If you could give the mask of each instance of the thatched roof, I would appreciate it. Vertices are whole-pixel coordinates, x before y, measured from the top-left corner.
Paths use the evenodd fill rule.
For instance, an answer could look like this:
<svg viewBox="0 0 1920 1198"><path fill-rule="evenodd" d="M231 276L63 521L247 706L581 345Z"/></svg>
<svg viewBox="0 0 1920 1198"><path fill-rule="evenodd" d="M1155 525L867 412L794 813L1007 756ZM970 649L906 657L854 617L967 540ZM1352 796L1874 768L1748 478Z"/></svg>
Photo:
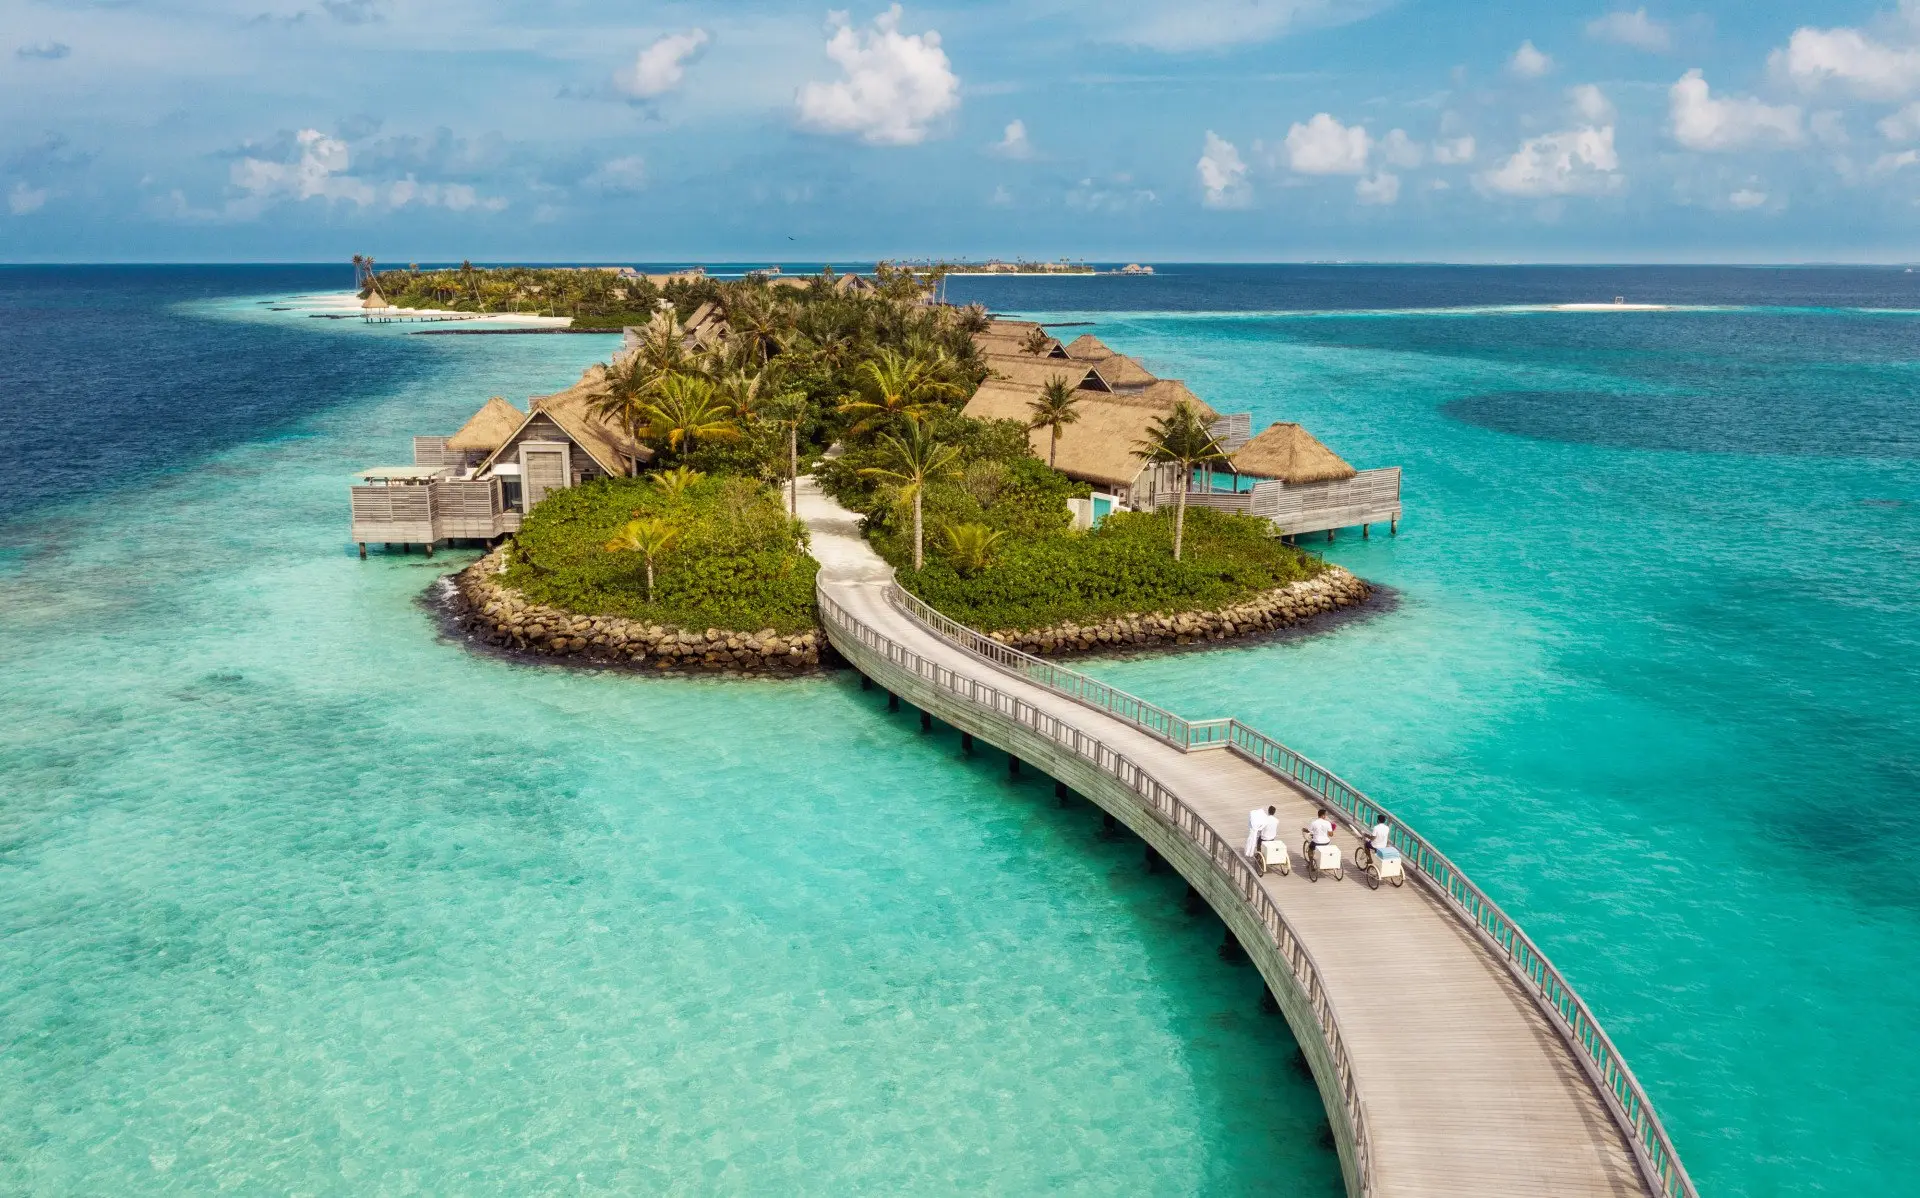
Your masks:
<svg viewBox="0 0 1920 1198"><path fill-rule="evenodd" d="M1143 390L1125 393L1081 392L1077 420L1060 431L1056 467L1072 478L1120 488L1134 483L1144 464L1136 445L1147 437L1154 421L1170 412L1176 402L1187 401L1207 421L1216 417L1212 410L1176 380L1162 380ZM1027 424L1039 388L990 378L967 404L964 414L979 419L1014 419ZM1037 457L1046 460L1051 438L1050 430L1030 430L1029 445Z"/></svg>
<svg viewBox="0 0 1920 1198"><path fill-rule="evenodd" d="M981 333L974 336L973 340L976 347L983 355L999 354L1008 356L1045 357L1063 360L1069 356L1057 340L1049 338L1046 343L1046 349L1039 355L1027 353L1026 346L1027 335L1008 336L991 333Z"/></svg>
<svg viewBox="0 0 1920 1198"><path fill-rule="evenodd" d="M1065 359L1052 359L1028 354L988 354L983 357L992 374L990 380L1009 382L1039 390L1054 378L1065 378L1072 387L1105 392L1111 388L1090 365Z"/></svg>
<svg viewBox="0 0 1920 1198"><path fill-rule="evenodd" d="M394 307L383 298L378 291L374 290L370 292L361 304L363 309L372 310L379 310Z"/></svg>
<svg viewBox="0 0 1920 1198"><path fill-rule="evenodd" d="M585 370L578 382L563 391L534 399L530 408L501 446L495 448L481 467L482 471L492 466L502 450L537 416L545 415L609 475L620 476L628 473L625 457L641 462L651 461L654 455L650 448L637 442L622 428L598 412L595 405L606 392L606 366L596 363Z"/></svg>
<svg viewBox="0 0 1920 1198"><path fill-rule="evenodd" d="M1101 342L1091 334L1083 334L1065 346L1066 352L1072 357L1092 360L1105 358L1113 355L1114 351Z"/></svg>
<svg viewBox="0 0 1920 1198"><path fill-rule="evenodd" d="M1032 330L1040 327L1037 322L995 318L990 320L989 325L982 335L996 337L1009 337L1017 339L1023 338Z"/></svg>
<svg viewBox="0 0 1920 1198"><path fill-rule="evenodd" d="M1135 360L1125 355L1112 354L1092 363L1096 371L1111 385L1117 387L1143 387L1156 381L1156 377Z"/></svg>
<svg viewBox="0 0 1920 1198"><path fill-rule="evenodd" d="M524 422L525 413L498 396L492 398L454 434L446 442L446 449L462 452L493 452L503 445Z"/></svg>
<svg viewBox="0 0 1920 1198"><path fill-rule="evenodd" d="M1292 484L1351 479L1357 474L1356 470L1297 423L1275 422L1231 455L1235 470L1242 474L1275 479Z"/></svg>

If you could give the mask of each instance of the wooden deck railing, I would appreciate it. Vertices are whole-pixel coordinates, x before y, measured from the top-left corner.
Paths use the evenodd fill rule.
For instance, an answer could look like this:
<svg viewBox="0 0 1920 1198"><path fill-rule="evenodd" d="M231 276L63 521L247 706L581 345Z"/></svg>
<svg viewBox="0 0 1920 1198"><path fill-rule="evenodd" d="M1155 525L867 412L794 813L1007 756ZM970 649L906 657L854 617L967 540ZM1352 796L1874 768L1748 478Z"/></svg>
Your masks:
<svg viewBox="0 0 1920 1198"><path fill-rule="evenodd" d="M1354 1079L1350 1057L1341 1036L1337 1016L1312 956L1274 902L1243 854L1174 793L1139 765L1091 735L1007 693L923 657L855 617L822 590L816 595L823 618L873 652L883 655L890 664L973 705L986 708L1010 719L1072 752L1138 795L1147 809L1179 831L1204 854L1215 870L1225 877L1254 914L1306 998L1334 1069L1344 1114L1353 1135L1354 1166L1361 1198L1372 1194L1371 1154L1365 1108Z"/></svg>
<svg viewBox="0 0 1920 1198"><path fill-rule="evenodd" d="M1003 644L944 616L895 583L887 590L888 603L933 634L993 666L1121 720L1185 752L1226 747L1326 801L1360 827L1385 821L1412 871L1459 918L1471 927L1539 1002L1596 1085L1629 1142L1650 1185L1669 1198L1697 1198L1697 1192L1646 1094L1586 1003L1512 918L1423 836L1335 774L1279 742L1233 718L1191 721L1086 675Z"/></svg>

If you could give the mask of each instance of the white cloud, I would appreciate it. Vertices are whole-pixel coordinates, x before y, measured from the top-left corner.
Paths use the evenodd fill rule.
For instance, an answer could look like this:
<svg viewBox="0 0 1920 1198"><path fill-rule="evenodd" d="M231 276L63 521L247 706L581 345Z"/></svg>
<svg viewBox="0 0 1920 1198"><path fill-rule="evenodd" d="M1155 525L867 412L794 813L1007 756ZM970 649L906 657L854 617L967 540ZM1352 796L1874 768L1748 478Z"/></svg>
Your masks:
<svg viewBox="0 0 1920 1198"><path fill-rule="evenodd" d="M1744 210L1759 207L1765 204L1769 198L1767 193L1749 188L1742 188L1731 193L1727 198L1730 205L1736 209Z"/></svg>
<svg viewBox="0 0 1920 1198"><path fill-rule="evenodd" d="M607 160L585 178L584 184L608 195L630 195L642 191L646 184L647 176L644 159L639 156L625 156Z"/></svg>
<svg viewBox="0 0 1920 1198"><path fill-rule="evenodd" d="M1895 153L1884 153L1877 158L1871 168L1872 173L1878 175L1890 174L1920 162L1920 150L1909 149Z"/></svg>
<svg viewBox="0 0 1920 1198"><path fill-rule="evenodd" d="M256 216L274 202L319 199L351 203L358 207L403 207L411 205L446 208L451 211L497 211L507 206L504 199L481 197L470 184L419 182L411 173L397 180L375 181L348 174L349 150L346 142L312 129L301 130L295 138L296 157L280 161L248 155L237 160L230 169L230 182L245 195L227 204L228 216Z"/></svg>
<svg viewBox="0 0 1920 1198"><path fill-rule="evenodd" d="M1817 29L1805 26L1796 30L1783 50L1775 50L1768 59L1773 71L1810 92L1831 81L1864 98L1887 100L1903 97L1920 86L1920 49L1909 45L1891 45L1868 36L1853 28Z"/></svg>
<svg viewBox="0 0 1920 1198"><path fill-rule="evenodd" d="M1330 27L1363 19L1389 6L1394 0L1112 0L1093 7L1103 39L1170 52L1186 52L1262 42L1302 29Z"/></svg>
<svg viewBox="0 0 1920 1198"><path fill-rule="evenodd" d="M1354 191L1360 203L1372 205L1391 205L1395 203L1400 191L1400 178L1391 172L1381 171L1371 176L1358 180Z"/></svg>
<svg viewBox="0 0 1920 1198"><path fill-rule="evenodd" d="M1208 130L1205 136L1202 155L1195 166L1205 194L1202 202L1208 207L1221 208L1245 207L1253 197L1248 180L1248 167L1234 145Z"/></svg>
<svg viewBox="0 0 1920 1198"><path fill-rule="evenodd" d="M1596 126L1610 123L1614 120L1615 110L1613 104L1597 86L1590 84L1582 84L1569 89L1568 95L1576 112L1585 123Z"/></svg>
<svg viewBox="0 0 1920 1198"><path fill-rule="evenodd" d="M1508 69L1517 77L1530 79L1544 76L1553 69L1553 60L1551 56L1537 49L1530 40L1525 40L1509 60Z"/></svg>
<svg viewBox="0 0 1920 1198"><path fill-rule="evenodd" d="M1802 142L1801 110L1795 105L1772 106L1750 97L1713 98L1701 71L1695 68L1687 73L1670 88L1670 129L1675 140L1689 149L1704 151L1729 150L1768 142L1791 145Z"/></svg>
<svg viewBox="0 0 1920 1198"><path fill-rule="evenodd" d="M1379 143L1383 159L1390 166L1403 169L1417 168L1424 161L1425 149L1421 144L1414 141L1403 129L1394 128Z"/></svg>
<svg viewBox="0 0 1920 1198"><path fill-rule="evenodd" d="M1004 157L1014 159L1027 159L1032 157L1034 152L1024 122L1018 118L1006 124L1001 140L989 147L992 152Z"/></svg>
<svg viewBox="0 0 1920 1198"><path fill-rule="evenodd" d="M1157 203L1159 199L1154 191L1136 186L1131 176L1123 173L1104 180L1085 178L1065 193L1065 203L1070 208L1089 211L1122 212L1136 210Z"/></svg>
<svg viewBox="0 0 1920 1198"><path fill-rule="evenodd" d="M1653 53L1665 53L1672 49L1671 29L1665 23L1649 18L1643 7L1633 11L1615 11L1589 22L1586 27L1587 36L1594 39L1624 45Z"/></svg>
<svg viewBox="0 0 1920 1198"><path fill-rule="evenodd" d="M1004 185L997 185L988 202L991 206L1011 206L1014 201L1012 194Z"/></svg>
<svg viewBox="0 0 1920 1198"><path fill-rule="evenodd" d="M1617 189L1622 182L1614 142L1614 129L1611 125L1598 128L1586 127L1551 133L1526 140L1504 163L1477 176L1479 187L1494 193L1529 198L1602 193Z"/></svg>
<svg viewBox="0 0 1920 1198"><path fill-rule="evenodd" d="M677 89L684 80L686 68L709 42L710 36L704 29L696 28L686 32L665 35L641 50L632 66L615 74L615 85L623 94L636 99L653 99Z"/></svg>
<svg viewBox="0 0 1920 1198"><path fill-rule="evenodd" d="M42 208L50 197L50 191L45 188L34 188L23 182L17 182L8 196L8 205L10 213L15 216L23 216L34 212Z"/></svg>
<svg viewBox="0 0 1920 1198"><path fill-rule="evenodd" d="M1892 142L1909 142L1920 139L1920 100L1906 105L1877 122L1876 127L1883 137Z"/></svg>
<svg viewBox="0 0 1920 1198"><path fill-rule="evenodd" d="M1476 151L1476 141L1472 135L1463 135L1458 137L1440 139L1433 144L1433 161L1438 165L1455 165L1472 161Z"/></svg>
<svg viewBox="0 0 1920 1198"><path fill-rule="evenodd" d="M959 79L952 70L937 31L908 35L898 31L903 11L897 3L874 19L872 30L857 33L843 11L830 15L835 29L826 46L827 56L843 70L844 78L830 83L810 82L801 88L796 100L800 126L824 133L855 134L871 144L914 145L926 139L934 122L959 107Z"/></svg>
<svg viewBox="0 0 1920 1198"><path fill-rule="evenodd" d="M1346 126L1325 112L1316 115L1304 124L1295 123L1290 126L1285 142L1290 168L1298 173L1323 175L1338 174L1358 175L1364 172L1372 140L1363 125Z"/></svg>

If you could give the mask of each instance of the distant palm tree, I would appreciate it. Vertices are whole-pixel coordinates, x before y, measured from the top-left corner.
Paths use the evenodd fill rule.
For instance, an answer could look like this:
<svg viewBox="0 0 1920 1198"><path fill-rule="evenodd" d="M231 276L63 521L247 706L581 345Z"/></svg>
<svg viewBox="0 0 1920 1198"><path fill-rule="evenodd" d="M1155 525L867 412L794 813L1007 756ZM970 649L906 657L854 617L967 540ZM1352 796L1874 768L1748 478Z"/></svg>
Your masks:
<svg viewBox="0 0 1920 1198"><path fill-rule="evenodd" d="M942 525L941 531L947 555L961 574L967 575L986 568L991 562L994 550L1006 533L977 522Z"/></svg>
<svg viewBox="0 0 1920 1198"><path fill-rule="evenodd" d="M895 482L901 501L911 501L913 513L914 570L920 570L924 564L923 503L925 486L931 481L956 475L960 449L933 440L917 423L909 423L904 437L886 433L879 439L883 465L861 470L862 475L884 478Z"/></svg>
<svg viewBox="0 0 1920 1198"><path fill-rule="evenodd" d="M706 477L705 473L683 465L661 471L652 476L653 484L661 488L669 497L676 499L684 497L690 489Z"/></svg>
<svg viewBox="0 0 1920 1198"><path fill-rule="evenodd" d="M1184 518L1193 469L1201 464L1210 467L1229 462L1229 457L1196 409L1183 399L1165 416L1155 420L1147 438L1136 443L1135 447L1148 461L1176 466L1180 477L1173 546L1174 560L1179 561L1182 555Z"/></svg>
<svg viewBox="0 0 1920 1198"><path fill-rule="evenodd" d="M1079 420L1078 406L1080 398L1076 390L1065 377L1056 375L1050 378L1041 392L1030 404L1029 429L1050 429L1049 455L1048 462L1050 468L1055 467L1060 429Z"/></svg>
<svg viewBox="0 0 1920 1198"><path fill-rule="evenodd" d="M860 417L848 431L857 436L900 417L912 424L938 409L943 401L959 397L964 392L939 367L923 358L907 356L888 348L881 348L871 357L861 362L857 374L859 391L844 398L838 409L841 413Z"/></svg>
<svg viewBox="0 0 1920 1198"><path fill-rule="evenodd" d="M1030 330L1022 343L1022 349L1024 353L1037 356L1047 353L1052 343L1052 338L1041 328L1037 326Z"/></svg>
<svg viewBox="0 0 1920 1198"><path fill-rule="evenodd" d="M652 602L654 594L656 560L670 552L678 543L681 532L673 525L661 517L643 517L628 521L604 547L607 552L630 552L639 554L644 562L647 600Z"/></svg>
<svg viewBox="0 0 1920 1198"><path fill-rule="evenodd" d="M675 373L667 375L660 383L654 399L647 406L648 430L653 437L664 442L671 452L681 456L692 451L699 443L735 440L741 435L727 405L717 395L711 382L701 377Z"/></svg>
<svg viewBox="0 0 1920 1198"><path fill-rule="evenodd" d="M774 299L769 288L741 286L730 295L724 305L728 324L735 333L749 340L756 351L763 367L768 363L772 352L781 348L792 327L790 318L784 306Z"/></svg>

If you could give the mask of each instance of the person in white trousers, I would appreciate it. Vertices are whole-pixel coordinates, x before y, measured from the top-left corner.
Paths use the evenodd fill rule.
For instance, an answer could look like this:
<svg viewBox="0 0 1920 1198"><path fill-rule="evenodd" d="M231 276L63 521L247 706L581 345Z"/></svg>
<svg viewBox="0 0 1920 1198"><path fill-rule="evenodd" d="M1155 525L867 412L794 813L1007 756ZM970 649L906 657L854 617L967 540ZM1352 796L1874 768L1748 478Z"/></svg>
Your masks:
<svg viewBox="0 0 1920 1198"><path fill-rule="evenodd" d="M1260 842L1277 838L1279 834L1279 824L1276 807L1270 806L1264 809L1256 808L1249 812L1249 831L1244 855L1253 858Z"/></svg>

